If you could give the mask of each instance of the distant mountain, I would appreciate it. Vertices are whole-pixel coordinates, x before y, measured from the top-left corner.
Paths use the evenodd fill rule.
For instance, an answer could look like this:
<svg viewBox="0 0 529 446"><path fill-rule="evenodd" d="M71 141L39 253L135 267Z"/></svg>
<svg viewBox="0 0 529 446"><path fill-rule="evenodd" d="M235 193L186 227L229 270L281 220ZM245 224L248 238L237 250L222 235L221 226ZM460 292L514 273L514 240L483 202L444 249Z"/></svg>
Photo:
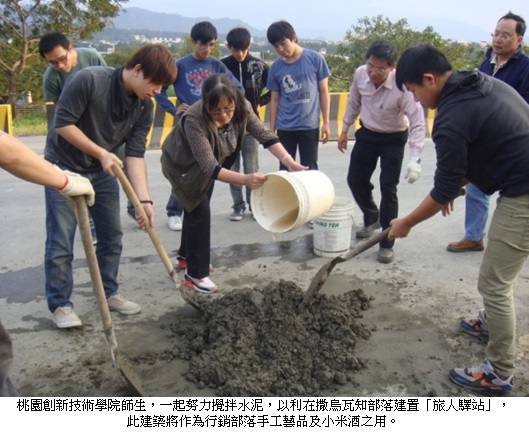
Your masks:
<svg viewBox="0 0 529 446"><path fill-rule="evenodd" d="M113 20L115 30L137 31L149 30L151 35L154 32L179 33L188 34L192 26L199 21L210 21L217 29L220 38L223 39L229 30L238 26L242 26L248 29L256 41L266 41L266 30L257 29L240 20L230 18L212 19L206 16L192 18L172 13L162 13L134 7L126 8ZM489 40L489 32L471 24L465 23L459 20L435 19L409 16L407 19L410 26L415 30L422 31L426 26L430 26L445 39L476 41ZM351 29L357 21L352 18L344 22L343 18L333 24L308 22L296 25L297 34L301 40L340 40L344 38L347 30Z"/></svg>
<svg viewBox="0 0 529 446"><path fill-rule="evenodd" d="M114 27L118 29L133 30L152 30L183 33L189 33L194 24L201 21L210 21L217 29L219 35L225 35L231 29L235 27L240 26L247 28L254 38L262 38L266 37L266 31L256 29L244 22L240 20L228 18L214 19L207 17L188 18L177 14L154 12L140 8L130 7L122 11L113 21Z"/></svg>

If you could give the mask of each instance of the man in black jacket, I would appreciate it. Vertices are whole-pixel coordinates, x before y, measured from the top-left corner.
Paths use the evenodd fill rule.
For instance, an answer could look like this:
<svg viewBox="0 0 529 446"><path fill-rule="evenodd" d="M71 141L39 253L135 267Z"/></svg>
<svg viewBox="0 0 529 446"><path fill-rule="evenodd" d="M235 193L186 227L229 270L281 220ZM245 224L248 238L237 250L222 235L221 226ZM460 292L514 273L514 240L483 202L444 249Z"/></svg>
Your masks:
<svg viewBox="0 0 529 446"><path fill-rule="evenodd" d="M263 93L267 82L268 68L267 64L249 53L252 38L248 30L240 27L230 30L227 36L227 46L231 52L231 56L226 57L221 60L243 86L246 99L251 103L253 110L257 115L260 106L265 105L270 101L270 92ZM241 154L235 161L231 169L236 172L240 172L240 160L242 156L244 174L248 174L258 172L258 149L259 143L251 135L247 135L243 143ZM233 201L233 211L229 219L233 221L239 221L243 218L247 203L250 208L251 189L246 187L246 205L242 193L242 186L231 184L230 189Z"/></svg>
<svg viewBox="0 0 529 446"><path fill-rule="evenodd" d="M489 239L480 268L478 283L478 289L483 298L485 309L475 318L463 320L459 326L467 333L487 342L484 362L474 367L451 369L449 376L452 381L470 390L500 396L512 391L515 365L515 330L514 285L518 275L529 255L529 161L529 106L515 90L505 83L476 71L470 72L455 71L442 53L430 45L419 45L404 52L397 65L397 86L411 90L423 106L437 110L432 132L437 158L434 185L430 193L417 208L404 217L395 219L391 223L390 238L407 236L412 227L441 211L449 213L454 198L458 195L460 187L470 181L486 194L500 193L490 228Z"/></svg>

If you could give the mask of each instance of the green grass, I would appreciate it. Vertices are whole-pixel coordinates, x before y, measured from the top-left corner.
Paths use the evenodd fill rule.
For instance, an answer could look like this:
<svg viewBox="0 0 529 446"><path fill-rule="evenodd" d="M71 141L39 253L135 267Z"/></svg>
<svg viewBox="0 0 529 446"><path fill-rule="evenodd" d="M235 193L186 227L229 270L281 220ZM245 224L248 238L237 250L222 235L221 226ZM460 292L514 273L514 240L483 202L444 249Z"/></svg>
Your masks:
<svg viewBox="0 0 529 446"><path fill-rule="evenodd" d="M47 134L47 121L45 113L34 113L30 114L18 116L13 120L13 134L16 136L22 136L43 135Z"/></svg>

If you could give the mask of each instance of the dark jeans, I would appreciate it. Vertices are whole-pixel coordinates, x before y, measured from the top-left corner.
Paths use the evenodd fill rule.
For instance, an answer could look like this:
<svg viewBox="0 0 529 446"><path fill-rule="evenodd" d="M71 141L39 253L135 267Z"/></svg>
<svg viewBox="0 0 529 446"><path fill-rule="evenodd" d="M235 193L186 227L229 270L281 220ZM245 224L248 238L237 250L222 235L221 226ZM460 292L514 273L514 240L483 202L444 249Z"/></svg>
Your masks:
<svg viewBox="0 0 529 446"><path fill-rule="evenodd" d="M379 221L383 229L389 227L390 221L398 216L398 205L397 188L401 171L404 150L408 135L408 131L388 134L374 132L362 127L355 133L356 141L352 151L347 179L348 184L356 201L364 216L364 225L368 226ZM380 211L374 201L372 192L374 187L370 180L380 157L380 190L381 194ZM380 243L380 247L392 249L395 240L390 241L386 239Z"/></svg>
<svg viewBox="0 0 529 446"><path fill-rule="evenodd" d="M295 159L298 148L299 148L299 163L304 166L308 166L309 169L318 170L318 163L319 129L289 131L277 129L277 134L280 141L290 155ZM287 170L285 166L280 163L280 170Z"/></svg>
<svg viewBox="0 0 529 446"><path fill-rule="evenodd" d="M210 201L213 191L214 181L207 194L196 208L189 212L184 209L183 227L181 237L181 244L178 253L179 256L187 259L187 272L191 277L199 279L209 276L211 236L211 220Z"/></svg>

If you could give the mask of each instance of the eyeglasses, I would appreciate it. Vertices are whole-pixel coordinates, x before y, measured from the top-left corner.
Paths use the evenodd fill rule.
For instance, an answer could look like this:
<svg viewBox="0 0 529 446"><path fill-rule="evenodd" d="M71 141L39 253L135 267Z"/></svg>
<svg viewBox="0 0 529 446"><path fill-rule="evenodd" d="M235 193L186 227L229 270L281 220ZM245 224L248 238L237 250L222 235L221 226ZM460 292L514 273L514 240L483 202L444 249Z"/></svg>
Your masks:
<svg viewBox="0 0 529 446"><path fill-rule="evenodd" d="M48 60L48 63L50 66L57 67L62 64L64 65L68 60L68 57L70 50L67 50L66 54L63 56L53 61Z"/></svg>
<svg viewBox="0 0 529 446"><path fill-rule="evenodd" d="M223 115L227 115L228 116L234 113L235 109L233 108L231 109L227 109L210 111L209 113L213 116L218 117Z"/></svg>
<svg viewBox="0 0 529 446"><path fill-rule="evenodd" d="M508 34L509 33L496 31L493 33L491 33L491 37L495 39L500 39L506 41L508 41L514 38L516 36L512 35Z"/></svg>
<svg viewBox="0 0 529 446"><path fill-rule="evenodd" d="M371 64L372 63L367 63L367 66L368 70L373 71L377 72L375 73L383 74L387 72L390 68L391 67L377 67Z"/></svg>

